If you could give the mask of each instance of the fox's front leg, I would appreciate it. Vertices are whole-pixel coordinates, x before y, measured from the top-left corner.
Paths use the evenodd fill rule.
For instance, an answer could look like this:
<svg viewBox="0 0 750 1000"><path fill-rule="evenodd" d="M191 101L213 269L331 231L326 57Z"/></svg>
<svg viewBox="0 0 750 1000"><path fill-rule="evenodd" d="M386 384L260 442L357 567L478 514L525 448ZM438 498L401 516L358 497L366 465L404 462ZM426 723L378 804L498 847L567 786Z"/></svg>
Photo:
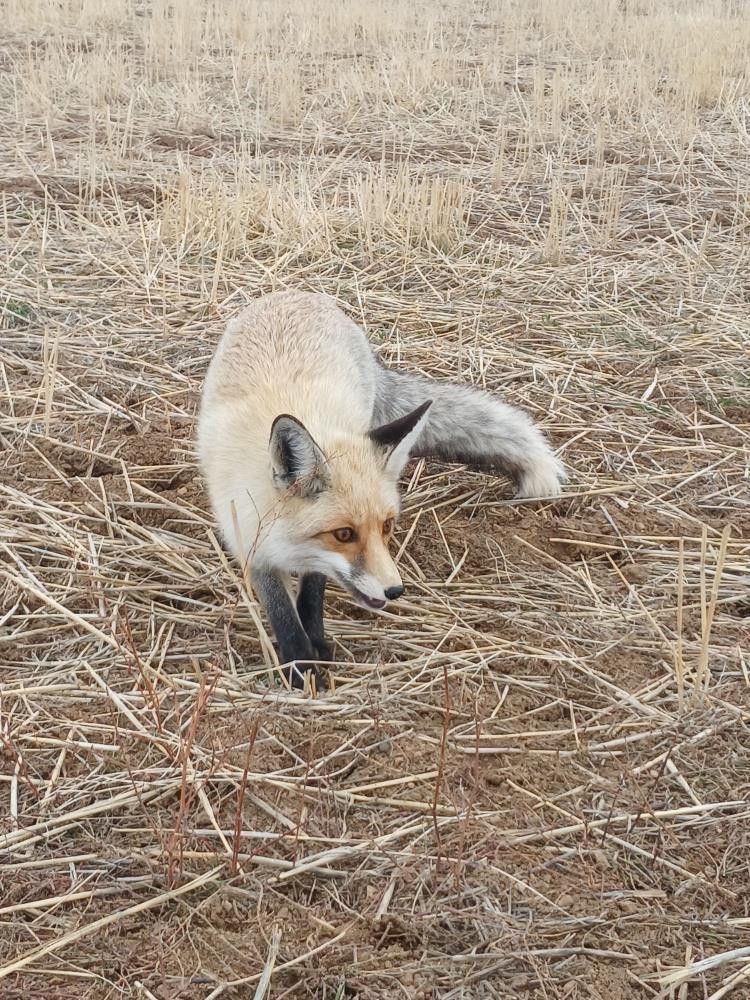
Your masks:
<svg viewBox="0 0 750 1000"><path fill-rule="evenodd" d="M332 650L325 638L323 619L323 607L326 582L326 575L319 573L308 573L301 578L297 600L297 611L302 625L305 630L314 649L318 660L328 662L333 660Z"/></svg>
<svg viewBox="0 0 750 1000"><path fill-rule="evenodd" d="M271 569L252 569L251 576L254 590L264 608L277 640L279 657L282 664L291 664L285 673L292 687L303 688L305 673L310 672L314 676L318 690L325 688L325 684L312 663L298 665L298 661L315 661L318 657L311 641L301 622L296 608L281 577Z"/></svg>

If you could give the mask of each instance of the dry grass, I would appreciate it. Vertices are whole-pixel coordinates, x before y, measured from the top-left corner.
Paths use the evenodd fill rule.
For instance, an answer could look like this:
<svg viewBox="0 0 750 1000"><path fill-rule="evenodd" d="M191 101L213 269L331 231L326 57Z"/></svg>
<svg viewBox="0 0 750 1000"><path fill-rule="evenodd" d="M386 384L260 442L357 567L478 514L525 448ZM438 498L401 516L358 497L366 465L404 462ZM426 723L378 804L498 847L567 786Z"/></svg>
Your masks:
<svg viewBox="0 0 750 1000"><path fill-rule="evenodd" d="M750 19L741 0L581 0L308 3L94 0L11 0L3 6L1 232L4 258L0 344L0 803L0 997L185 998L664 998L750 997L749 740L750 422L748 82ZM409 598L381 618L362 615L341 596L328 606L340 661L335 692L315 701L286 693L268 673L256 608L215 540L191 450L193 419L201 378L223 322L257 293L294 285L335 294L391 363L498 389L545 421L573 474L558 504L513 504L505 484L459 468L420 465L411 469L399 542Z"/></svg>

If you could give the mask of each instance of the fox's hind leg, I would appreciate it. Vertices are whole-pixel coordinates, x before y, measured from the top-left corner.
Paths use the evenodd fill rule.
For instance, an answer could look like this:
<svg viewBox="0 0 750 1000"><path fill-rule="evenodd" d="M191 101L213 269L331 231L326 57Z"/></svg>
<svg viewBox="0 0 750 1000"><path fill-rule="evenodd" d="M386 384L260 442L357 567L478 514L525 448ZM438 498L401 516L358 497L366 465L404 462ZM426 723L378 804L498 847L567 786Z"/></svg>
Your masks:
<svg viewBox="0 0 750 1000"><path fill-rule="evenodd" d="M326 578L324 574L316 573L308 573L301 578L297 600L297 611L302 625L306 632L319 660L325 662L330 662L334 659L331 647L325 638L323 619L323 606L326 583Z"/></svg>
<svg viewBox="0 0 750 1000"><path fill-rule="evenodd" d="M253 588L265 610L275 635L278 646L279 658L282 664L291 664L284 673L294 689L304 687L305 673L311 672L315 679L318 690L325 689L325 684L315 668L314 663L318 657L285 585L283 578L271 569L253 569L251 573Z"/></svg>

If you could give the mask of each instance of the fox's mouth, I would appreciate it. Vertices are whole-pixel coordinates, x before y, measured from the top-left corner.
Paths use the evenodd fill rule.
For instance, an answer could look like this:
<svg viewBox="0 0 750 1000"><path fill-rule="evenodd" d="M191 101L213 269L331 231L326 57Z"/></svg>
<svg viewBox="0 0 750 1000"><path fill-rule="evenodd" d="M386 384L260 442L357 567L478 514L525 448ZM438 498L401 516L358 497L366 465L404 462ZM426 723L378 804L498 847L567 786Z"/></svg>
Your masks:
<svg viewBox="0 0 750 1000"><path fill-rule="evenodd" d="M385 599L372 598L365 594L350 580L340 576L339 581L344 587L357 602L361 606L371 610L379 610L385 607L386 603Z"/></svg>

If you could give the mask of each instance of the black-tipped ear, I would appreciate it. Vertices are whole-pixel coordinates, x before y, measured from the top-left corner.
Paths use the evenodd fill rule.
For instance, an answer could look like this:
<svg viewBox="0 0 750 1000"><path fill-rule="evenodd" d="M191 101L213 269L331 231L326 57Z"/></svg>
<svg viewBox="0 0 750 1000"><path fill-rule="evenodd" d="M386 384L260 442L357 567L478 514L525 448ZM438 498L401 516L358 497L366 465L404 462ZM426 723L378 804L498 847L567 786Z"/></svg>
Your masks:
<svg viewBox="0 0 750 1000"><path fill-rule="evenodd" d="M427 412L432 404L433 400L427 400L413 411L389 423L371 430L368 435L374 442L385 450L387 455L386 469L396 477L400 474L407 462L411 450L414 446L423 428L427 418Z"/></svg>
<svg viewBox="0 0 750 1000"><path fill-rule="evenodd" d="M406 435L413 431L416 425L432 404L432 400L428 400L413 411L387 424L382 425L369 431L370 438L378 444L386 448L397 446L404 439Z"/></svg>
<svg viewBox="0 0 750 1000"><path fill-rule="evenodd" d="M295 418L286 414L278 415L272 425L269 445L272 463L274 483L279 490L286 491L293 488L298 495L307 497L317 495L329 486L329 471L325 456L303 424Z"/></svg>

